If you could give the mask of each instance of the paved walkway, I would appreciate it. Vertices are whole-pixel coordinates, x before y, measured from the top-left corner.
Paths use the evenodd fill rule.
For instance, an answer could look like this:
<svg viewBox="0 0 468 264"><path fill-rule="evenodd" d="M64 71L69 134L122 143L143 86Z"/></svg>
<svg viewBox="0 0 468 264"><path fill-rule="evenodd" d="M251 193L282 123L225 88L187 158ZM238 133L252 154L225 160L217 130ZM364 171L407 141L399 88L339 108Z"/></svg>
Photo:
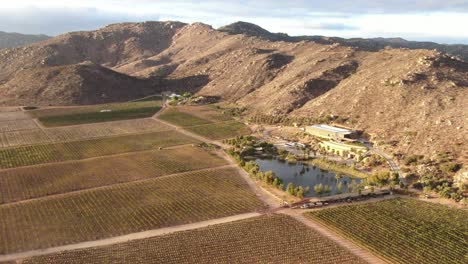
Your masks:
<svg viewBox="0 0 468 264"><path fill-rule="evenodd" d="M260 216L261 214L257 212L242 214L221 218L204 221L182 225L151 230L135 233L99 240L85 242L50 248L29 251L4 255L0 255L0 262L18 260L38 256L62 252L65 251L89 248L105 246L136 240L155 237L164 235L176 232L196 229L218 224L221 224Z"/></svg>

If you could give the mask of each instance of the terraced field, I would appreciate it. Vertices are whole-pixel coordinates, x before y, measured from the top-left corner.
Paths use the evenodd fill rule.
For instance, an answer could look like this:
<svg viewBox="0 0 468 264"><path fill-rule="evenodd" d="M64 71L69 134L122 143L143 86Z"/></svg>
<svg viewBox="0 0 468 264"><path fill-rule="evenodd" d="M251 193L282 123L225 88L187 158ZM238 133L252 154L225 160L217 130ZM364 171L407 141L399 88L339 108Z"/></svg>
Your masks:
<svg viewBox="0 0 468 264"><path fill-rule="evenodd" d="M282 215L268 215L194 230L179 232L163 236L104 247L70 251L52 255L48 255L25 260L23 263L149 263L255 263L315 263L320 264L343 263L354 264L367 262L360 259L331 241L288 216Z"/></svg>
<svg viewBox="0 0 468 264"><path fill-rule="evenodd" d="M52 127L72 125L122 120L150 117L161 109L161 99L157 100L153 100L137 102L120 103L99 105L75 107L58 107L33 110L28 112L31 116L39 119L46 127Z"/></svg>
<svg viewBox="0 0 468 264"><path fill-rule="evenodd" d="M465 264L468 260L468 211L450 208L442 205L407 199L393 199L380 202L338 207L312 212L306 215L319 221L359 243L387 259L392 263L412 263Z"/></svg>
<svg viewBox="0 0 468 264"><path fill-rule="evenodd" d="M196 147L183 147L183 148L160 150L153 150L108 157L104 157L90 160L67 162L69 163L48 164L40 166L19 168L0 171L0 204L57 194L126 182L147 179L170 174L227 165L227 161L212 153Z"/></svg>
<svg viewBox="0 0 468 264"><path fill-rule="evenodd" d="M187 127L186 129L199 135L212 139L221 139L232 138L238 136L251 134L250 129L245 125L236 121L230 121L228 122L223 122L203 125L197 126Z"/></svg>
<svg viewBox="0 0 468 264"><path fill-rule="evenodd" d="M175 131L164 131L151 133L130 135L97 139L49 144L25 146L14 148L0 149L0 168L4 169L46 163L83 159L102 156L121 153L139 151L153 149L159 147L163 147L193 143L199 142L198 141Z"/></svg>
<svg viewBox="0 0 468 264"><path fill-rule="evenodd" d="M265 207L250 190L247 184L237 174L237 169L222 169L216 170L188 173L184 175L171 176L117 185L58 196L12 204L0 205L0 254L5 254L35 249L45 248L84 241L93 240L151 229L217 218L249 212ZM173 253L179 251L172 248Z"/></svg>

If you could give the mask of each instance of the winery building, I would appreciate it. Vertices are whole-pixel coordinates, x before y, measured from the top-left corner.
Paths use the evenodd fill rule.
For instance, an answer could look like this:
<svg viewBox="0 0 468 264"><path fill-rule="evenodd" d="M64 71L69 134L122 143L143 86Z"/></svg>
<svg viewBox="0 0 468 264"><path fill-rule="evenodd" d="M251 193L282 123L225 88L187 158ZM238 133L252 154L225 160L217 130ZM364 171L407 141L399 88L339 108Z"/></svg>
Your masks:
<svg viewBox="0 0 468 264"><path fill-rule="evenodd" d="M318 124L320 125L316 125L308 126L305 128L306 132L314 136L327 139L339 140L350 139L354 138L356 133L354 131L342 128L340 128L323 124Z"/></svg>

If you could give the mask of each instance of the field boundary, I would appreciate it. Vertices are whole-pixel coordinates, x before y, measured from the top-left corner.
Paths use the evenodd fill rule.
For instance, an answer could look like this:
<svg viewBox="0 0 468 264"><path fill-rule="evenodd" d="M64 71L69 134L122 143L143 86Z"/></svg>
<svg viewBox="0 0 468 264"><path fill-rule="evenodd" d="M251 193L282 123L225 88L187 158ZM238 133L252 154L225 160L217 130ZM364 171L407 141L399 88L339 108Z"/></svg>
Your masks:
<svg viewBox="0 0 468 264"><path fill-rule="evenodd" d="M175 232L191 230L218 224L222 224L245 219L261 216L261 213L255 212L241 214L220 218L214 219L181 225L156 229L133 233L99 240L83 242L79 243L37 250L34 250L22 252L3 255L0 255L0 262L18 260L38 256L56 253L64 251L97 247L112 245L137 240L159 236L170 234Z"/></svg>

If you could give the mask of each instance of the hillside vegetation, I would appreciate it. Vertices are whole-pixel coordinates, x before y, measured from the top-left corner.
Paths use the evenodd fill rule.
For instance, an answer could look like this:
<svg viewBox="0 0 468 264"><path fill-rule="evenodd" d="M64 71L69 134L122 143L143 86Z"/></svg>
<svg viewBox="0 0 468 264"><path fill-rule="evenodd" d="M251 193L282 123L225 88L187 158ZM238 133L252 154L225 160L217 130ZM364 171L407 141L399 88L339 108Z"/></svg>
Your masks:
<svg viewBox="0 0 468 264"><path fill-rule="evenodd" d="M178 22L117 23L95 31L69 33L26 47L2 50L0 54L0 105L23 105L27 104L54 105L92 104L128 100L167 90L188 91L201 95L213 96L246 108L249 114L259 113L276 116L338 119L342 125L365 131L381 146L390 148L392 153L433 155L448 151L465 163L468 158L461 155L467 149L462 146L467 137L466 108L468 101L468 64L460 59L434 50L385 48L373 49L342 42L330 43L287 38L276 33L273 39L268 31L248 23L235 24L216 30L207 24L195 23L190 25Z"/></svg>

